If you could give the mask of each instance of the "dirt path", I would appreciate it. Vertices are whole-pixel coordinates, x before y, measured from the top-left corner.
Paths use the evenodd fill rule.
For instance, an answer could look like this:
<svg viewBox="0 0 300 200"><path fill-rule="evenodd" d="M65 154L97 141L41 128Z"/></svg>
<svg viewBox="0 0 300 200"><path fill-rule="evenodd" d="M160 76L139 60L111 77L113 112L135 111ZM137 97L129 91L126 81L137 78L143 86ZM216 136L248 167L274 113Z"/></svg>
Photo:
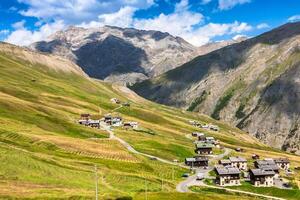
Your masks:
<svg viewBox="0 0 300 200"><path fill-rule="evenodd" d="M115 140L119 141L127 150L135 154L142 155L149 158L154 159L167 164L174 165L184 168L188 169L190 168L180 163L178 163L167 160L160 158L159 157L144 153L140 152L136 150L128 143L122 139L118 137L114 134L112 130L110 130L109 126L108 126L103 123L101 123L101 127L106 131L109 133L109 138Z"/></svg>

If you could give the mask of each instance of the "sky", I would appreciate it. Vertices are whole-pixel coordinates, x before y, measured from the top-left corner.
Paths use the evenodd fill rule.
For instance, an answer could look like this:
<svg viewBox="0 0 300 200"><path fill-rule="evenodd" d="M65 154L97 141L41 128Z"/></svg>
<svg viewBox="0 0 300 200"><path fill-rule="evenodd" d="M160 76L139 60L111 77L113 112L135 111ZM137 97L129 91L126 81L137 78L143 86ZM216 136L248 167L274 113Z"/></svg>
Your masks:
<svg viewBox="0 0 300 200"><path fill-rule="evenodd" d="M87 28L92 28L108 25L123 27L128 27L146 30L156 30L164 32L168 32L173 35L181 37L195 46L200 46L210 42L234 39L241 37L253 37L283 24L290 22L295 22L300 20L300 0L0 0L0 40L22 46L26 46L37 41L46 40L49 36L57 31L65 29L72 25Z"/></svg>

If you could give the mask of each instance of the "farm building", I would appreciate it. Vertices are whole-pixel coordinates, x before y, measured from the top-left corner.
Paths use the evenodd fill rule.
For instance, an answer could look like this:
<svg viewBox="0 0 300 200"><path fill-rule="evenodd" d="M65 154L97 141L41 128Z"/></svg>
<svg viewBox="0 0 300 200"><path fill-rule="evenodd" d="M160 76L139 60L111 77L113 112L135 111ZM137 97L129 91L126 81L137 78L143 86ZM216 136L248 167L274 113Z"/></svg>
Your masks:
<svg viewBox="0 0 300 200"><path fill-rule="evenodd" d="M274 186L274 178L275 172L271 169L250 169L249 173L251 182L254 186L259 187L270 187Z"/></svg>
<svg viewBox="0 0 300 200"><path fill-rule="evenodd" d="M247 160L244 158L239 156L237 157L229 157L230 163L231 161L231 166L234 167L238 168L239 170L243 170L243 171L247 170Z"/></svg>
<svg viewBox="0 0 300 200"><path fill-rule="evenodd" d="M216 169L215 170L217 175L216 179L216 183L220 185L221 186L229 186L240 185L240 172L238 168L232 167L230 166L226 167L222 166L218 166L214 168Z"/></svg>
<svg viewBox="0 0 300 200"><path fill-rule="evenodd" d="M89 120L91 117L91 115L87 113L85 114L81 114L80 117L81 120Z"/></svg>
<svg viewBox="0 0 300 200"><path fill-rule="evenodd" d="M204 133L196 132L192 132L191 136L192 135L194 137L200 137L198 136L204 135Z"/></svg>
<svg viewBox="0 0 300 200"><path fill-rule="evenodd" d="M211 154L213 153L212 149L214 146L214 145L201 142L199 142L195 144L196 147L195 152L199 154Z"/></svg>
<svg viewBox="0 0 300 200"><path fill-rule="evenodd" d="M206 138L206 137L203 133L200 135L198 135L198 141L202 141L205 142Z"/></svg>
<svg viewBox="0 0 300 200"><path fill-rule="evenodd" d="M219 164L225 167L227 166L231 166L231 161L228 159L221 159L223 160L219 160Z"/></svg>
<svg viewBox="0 0 300 200"><path fill-rule="evenodd" d="M124 128L127 129L137 129L138 127L138 122L125 122L123 125Z"/></svg>
<svg viewBox="0 0 300 200"><path fill-rule="evenodd" d="M278 159L274 159L274 161L279 168L283 170L289 170L290 165L290 161L286 158L276 158Z"/></svg>
<svg viewBox="0 0 300 200"><path fill-rule="evenodd" d="M111 125L117 127L121 126L123 122L122 121L122 117L113 117L111 121Z"/></svg>
<svg viewBox="0 0 300 200"><path fill-rule="evenodd" d="M88 125L92 127L99 128L100 128L100 120L88 120Z"/></svg>
<svg viewBox="0 0 300 200"><path fill-rule="evenodd" d="M116 104L120 104L121 103L119 99L115 98L110 99L111 102Z"/></svg>
<svg viewBox="0 0 300 200"><path fill-rule="evenodd" d="M196 156L192 158L186 158L185 160L185 164L192 167L207 167L208 165L208 158L203 156Z"/></svg>
<svg viewBox="0 0 300 200"><path fill-rule="evenodd" d="M273 159L265 159L263 160L256 160L254 163L254 165L256 168L268 170L270 169L275 172L275 176L278 177L279 175L279 168Z"/></svg>
<svg viewBox="0 0 300 200"><path fill-rule="evenodd" d="M211 144L215 144L216 142L214 137L206 137L205 140L206 143Z"/></svg>
<svg viewBox="0 0 300 200"><path fill-rule="evenodd" d="M89 120L85 120L82 119L78 120L78 123L82 125L88 126L89 124Z"/></svg>

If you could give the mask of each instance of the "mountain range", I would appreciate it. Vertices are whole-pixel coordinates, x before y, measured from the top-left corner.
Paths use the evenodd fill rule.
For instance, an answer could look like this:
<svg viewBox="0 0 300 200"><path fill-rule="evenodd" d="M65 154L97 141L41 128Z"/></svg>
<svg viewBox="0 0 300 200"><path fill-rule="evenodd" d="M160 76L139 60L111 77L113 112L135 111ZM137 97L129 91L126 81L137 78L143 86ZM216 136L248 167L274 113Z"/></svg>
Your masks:
<svg viewBox="0 0 300 200"><path fill-rule="evenodd" d="M164 104L183 108L188 110L207 114L216 119L225 121L246 131L250 134L258 138L265 143L278 148L292 152L300 153L300 137L299 120L300 109L299 105L300 99L300 27L300 22L286 24L256 37L232 44L222 48L197 57L179 67L153 78L134 85L132 89L142 96L154 101Z"/></svg>
<svg viewBox="0 0 300 200"><path fill-rule="evenodd" d="M192 132L199 131L213 137L220 142L225 149L214 148L215 158L225 157L227 151L251 161L252 153L258 154L262 157L286 157L290 159L295 176L289 178L293 184L297 184L298 171L293 168L300 165L300 157L267 146L248 134L234 127L195 112L189 112L148 101L131 91L127 87L96 80L87 76L80 67L66 59L53 55L46 55L5 43L0 43L0 164L0 199L95 199L95 187L96 179L99 186L98 193L99 199L124 200L144 200L146 195L149 200L166 199L222 200L227 199L239 200L243 194L213 190L202 187L192 192L181 193L177 191L177 185L187 180L181 176L190 172L190 168L184 165L185 158L195 156L193 138L188 137ZM124 122L138 122L138 129L126 129L122 127L115 127L108 129L101 123L102 129L88 127L77 123L83 113L90 113L93 119L98 119L108 114L122 118ZM275 188L274 196L295 200L299 197L299 189L291 189L287 190ZM203 124L213 124L219 126L219 132L197 127L190 124L191 119ZM116 98L122 102L129 102L130 107L110 102L112 98ZM246 195L243 199L249 200L258 197ZM235 148L244 148L244 152L234 152ZM270 194L263 189L262 194ZM251 186L251 190L256 189Z"/></svg>
<svg viewBox="0 0 300 200"><path fill-rule="evenodd" d="M35 49L42 52L46 52L62 56L71 60L78 64L88 75L95 78L108 80L114 82L134 82L156 76L190 60L194 55L196 48L181 38L172 36L170 34L157 31L147 31L128 28L123 28L108 26L97 28L90 28L88 29L72 26L63 31L60 31L49 37L46 41L42 41L32 44L31 48Z"/></svg>
<svg viewBox="0 0 300 200"><path fill-rule="evenodd" d="M132 28L122 28L110 26L106 26L98 28L85 28L70 26L68 29L57 32L45 40L34 43L29 47L35 50L61 56L67 58L76 63L91 77L112 82L127 83L132 83L136 82L157 76L165 72L175 68L187 62L198 55L202 55L214 50L238 41L233 40L217 42L208 44L201 47L196 47L179 37L176 37L164 32L139 30Z"/></svg>

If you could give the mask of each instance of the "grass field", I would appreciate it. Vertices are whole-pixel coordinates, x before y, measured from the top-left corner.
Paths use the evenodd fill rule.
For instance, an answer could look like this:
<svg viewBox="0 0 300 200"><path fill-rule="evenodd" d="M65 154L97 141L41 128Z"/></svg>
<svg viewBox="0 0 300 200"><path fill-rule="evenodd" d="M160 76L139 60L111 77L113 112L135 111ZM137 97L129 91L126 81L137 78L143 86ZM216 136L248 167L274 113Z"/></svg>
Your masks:
<svg viewBox="0 0 300 200"><path fill-rule="evenodd" d="M78 125L76 121L81 113L89 113L103 116L119 106L110 102L111 98L115 97L124 102L130 101L132 106L118 109L114 113L121 116L127 121L138 121L143 131L126 130L119 128L114 130L116 135L130 143L136 150L166 159L171 161L175 159L182 161L185 157L194 155L194 149L193 141L185 136L196 130L201 131L220 140L222 145L232 148L242 147L247 151L241 155L248 157L253 153L258 153L262 156L286 156L290 158L293 166L300 166L300 158L266 146L243 132L226 124L215 121L209 117L156 104L143 99L122 87L90 79L77 73L52 68L34 61L35 55L29 61L18 56L19 50L12 53L5 50L0 43L0 191L0 198L7 199L93 199L94 195L95 176L94 165L98 166L99 188L99 199L113 199L130 197L134 199L144 199L146 187L148 192L148 199L213 199L236 199L241 198L236 194L218 194L214 192L203 190L201 194L180 194L175 192L176 184L182 180L181 176L186 170L175 167L128 152L121 144L116 141L108 139L108 134L100 129L95 129ZM221 132L216 132L198 129L186 123L191 119L206 123L213 123L220 126ZM300 177L298 171L295 175L295 182L299 181Z"/></svg>

